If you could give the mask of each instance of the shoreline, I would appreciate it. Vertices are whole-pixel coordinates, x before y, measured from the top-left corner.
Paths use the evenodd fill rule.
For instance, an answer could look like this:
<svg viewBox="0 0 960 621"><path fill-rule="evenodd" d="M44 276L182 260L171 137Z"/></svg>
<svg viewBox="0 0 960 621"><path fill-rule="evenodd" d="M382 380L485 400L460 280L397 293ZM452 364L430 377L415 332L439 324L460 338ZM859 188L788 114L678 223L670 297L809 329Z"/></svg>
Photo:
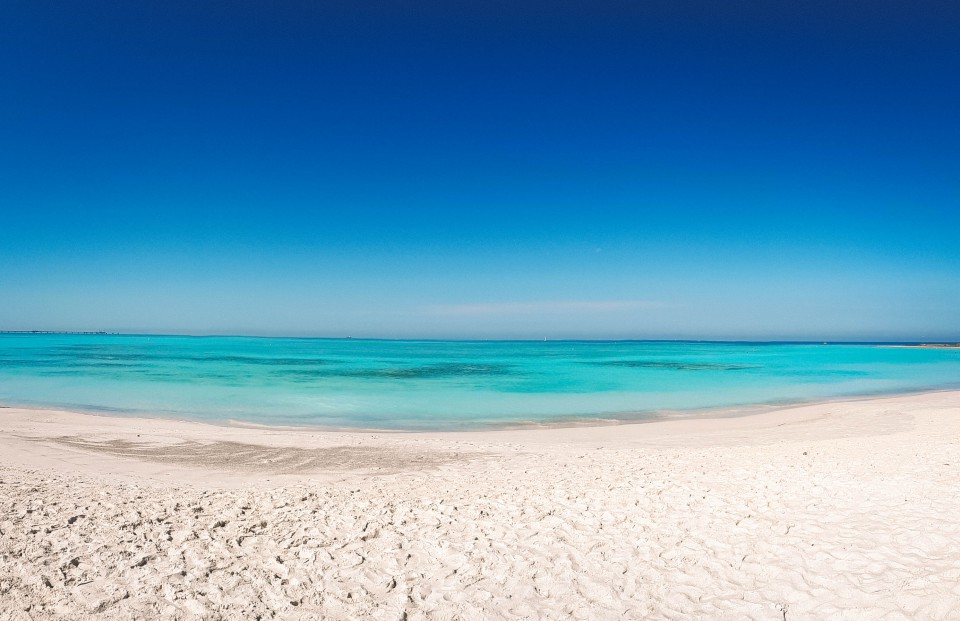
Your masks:
<svg viewBox="0 0 960 621"><path fill-rule="evenodd" d="M555 455L584 450L605 456L642 449L661 450L668 448L685 450L740 446L768 446L793 443L804 436L819 440L850 436L869 437L903 425L902 415L886 420L882 414L891 408L914 409L944 403L956 409L960 424L960 389L826 402L768 409L748 415L721 417L685 417L632 424L568 427L517 428L479 431L391 431L325 430L297 427L224 426L197 421L95 415L65 410L0 408L0 469L25 467L53 474L82 474L114 483L126 481L163 486L174 480L180 485L202 489L268 488L326 482L370 482L386 476L431 472L443 468L473 467L472 461L511 461L524 452Z"/></svg>
<svg viewBox="0 0 960 621"><path fill-rule="evenodd" d="M64 409L0 406L0 448L12 437L39 439L72 435L139 438L146 442L160 437L161 445L183 440L207 442L226 441L272 442L291 447L317 444L378 442L396 444L423 442L430 444L458 444L466 442L491 445L527 442L542 445L554 443L603 442L610 446L629 446L666 437L674 438L687 433L719 436L746 431L766 431L786 425L822 420L835 410L864 409L878 410L889 404L911 404L942 400L960 406L960 388L843 398L778 406L758 406L748 413L724 414L725 410L714 410L714 415L685 415L641 421L616 421L604 424L511 426L492 429L446 430L395 430L249 424L225 424L201 420L103 414ZM35 433L46 428L47 433Z"/></svg>
<svg viewBox="0 0 960 621"><path fill-rule="evenodd" d="M36 405L24 405L4 402L0 403L0 410L15 410L45 412L58 412L98 418L202 424L215 428L229 428L302 432L307 433L408 434L480 434L515 431L620 427L675 421L737 419L802 407L942 393L960 392L960 386L922 387L912 390L894 390L852 394L826 398L816 398L680 410L663 410L655 412L628 412L619 414L635 414L637 418L617 418L615 412L608 417L570 417L560 421L524 421L496 423L480 426L411 429L313 425L291 425L262 423L233 419L205 419L139 412L129 412Z"/></svg>

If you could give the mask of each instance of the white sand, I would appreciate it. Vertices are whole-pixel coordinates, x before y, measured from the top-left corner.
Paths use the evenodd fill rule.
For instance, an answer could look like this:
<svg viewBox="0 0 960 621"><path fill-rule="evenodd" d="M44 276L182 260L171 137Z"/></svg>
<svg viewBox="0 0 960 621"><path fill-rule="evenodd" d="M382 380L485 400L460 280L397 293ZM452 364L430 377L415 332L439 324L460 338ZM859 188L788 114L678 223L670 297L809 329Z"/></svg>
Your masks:
<svg viewBox="0 0 960 621"><path fill-rule="evenodd" d="M608 427L445 434L371 434L217 427L185 422L97 417L65 412L0 409L0 619L94 618L475 619L660 619L960 619L960 391L807 406L736 419L692 420Z"/></svg>

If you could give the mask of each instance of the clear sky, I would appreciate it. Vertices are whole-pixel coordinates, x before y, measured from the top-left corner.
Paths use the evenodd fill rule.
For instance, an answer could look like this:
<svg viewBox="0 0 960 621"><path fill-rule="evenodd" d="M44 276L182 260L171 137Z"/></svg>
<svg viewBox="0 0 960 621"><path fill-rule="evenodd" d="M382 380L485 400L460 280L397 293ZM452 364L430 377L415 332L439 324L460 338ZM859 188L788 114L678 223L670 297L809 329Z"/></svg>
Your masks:
<svg viewBox="0 0 960 621"><path fill-rule="evenodd" d="M479 2L403 0L326 2L89 1L6 0L0 14L0 329L100 329L113 331L402 337L641 338L924 340L960 339L960 3L953 1L635 1Z"/></svg>

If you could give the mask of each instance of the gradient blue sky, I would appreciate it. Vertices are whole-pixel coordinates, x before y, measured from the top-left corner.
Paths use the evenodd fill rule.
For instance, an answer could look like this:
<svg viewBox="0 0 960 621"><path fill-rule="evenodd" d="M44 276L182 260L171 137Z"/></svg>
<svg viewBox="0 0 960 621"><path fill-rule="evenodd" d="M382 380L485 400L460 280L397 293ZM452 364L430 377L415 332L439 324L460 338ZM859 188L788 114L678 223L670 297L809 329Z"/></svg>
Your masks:
<svg viewBox="0 0 960 621"><path fill-rule="evenodd" d="M495 2L61 2L7 0L0 13L0 328L401 337L642 338L923 340L960 339L960 6L955 2L832 1Z"/></svg>

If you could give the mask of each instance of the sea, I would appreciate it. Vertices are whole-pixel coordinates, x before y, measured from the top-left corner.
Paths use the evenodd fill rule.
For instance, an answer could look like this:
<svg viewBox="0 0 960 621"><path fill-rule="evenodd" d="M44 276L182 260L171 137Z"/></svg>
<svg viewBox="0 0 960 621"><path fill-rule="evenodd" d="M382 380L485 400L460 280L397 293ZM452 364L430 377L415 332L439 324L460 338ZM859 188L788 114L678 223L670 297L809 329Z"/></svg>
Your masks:
<svg viewBox="0 0 960 621"><path fill-rule="evenodd" d="M734 415L768 407L853 397L960 388L960 349L899 347L877 344L774 343L658 341L462 341L52 334L0 334L0 405L54 408L121 416L143 416L225 423L410 431L423 430L470 430L525 426L636 422L688 416Z"/></svg>

